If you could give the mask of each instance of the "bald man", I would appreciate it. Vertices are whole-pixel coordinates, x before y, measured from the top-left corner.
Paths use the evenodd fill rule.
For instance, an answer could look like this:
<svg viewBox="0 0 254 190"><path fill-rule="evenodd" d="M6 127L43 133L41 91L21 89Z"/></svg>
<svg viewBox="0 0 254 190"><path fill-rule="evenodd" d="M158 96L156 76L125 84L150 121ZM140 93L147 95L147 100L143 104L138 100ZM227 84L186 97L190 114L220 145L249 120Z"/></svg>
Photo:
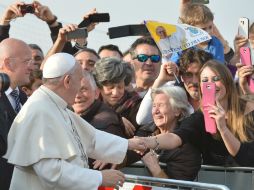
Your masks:
<svg viewBox="0 0 254 190"><path fill-rule="evenodd" d="M7 127L9 131L11 125L18 112L27 99L25 94L18 87L29 82L29 75L33 68L32 56L31 51L28 45L23 41L11 38L3 40L0 44L0 72L5 73L10 76L10 86L8 90L4 92L0 98L0 107L4 110L7 121ZM13 169L13 166L7 163L7 162L4 158L0 158L0 184L1 190L9 190L10 183ZM14 97L16 93L17 97Z"/></svg>
<svg viewBox="0 0 254 190"><path fill-rule="evenodd" d="M125 157L127 149L145 149L144 145L137 138L128 140L108 133L97 130L76 114L67 108L68 105L72 105L81 86L82 74L82 70L81 66L72 55L64 53L58 53L49 57L46 61L43 70L43 78L44 84L32 94L15 119L11 127L8 137L8 149L5 156L11 164L15 164L15 166L10 188L12 190L22 189L45 190L49 190L53 189L58 190L97 190L99 185L115 187L120 186L124 183L124 174L116 170L108 170L98 171L89 169L88 164L88 157L112 163L121 163Z"/></svg>

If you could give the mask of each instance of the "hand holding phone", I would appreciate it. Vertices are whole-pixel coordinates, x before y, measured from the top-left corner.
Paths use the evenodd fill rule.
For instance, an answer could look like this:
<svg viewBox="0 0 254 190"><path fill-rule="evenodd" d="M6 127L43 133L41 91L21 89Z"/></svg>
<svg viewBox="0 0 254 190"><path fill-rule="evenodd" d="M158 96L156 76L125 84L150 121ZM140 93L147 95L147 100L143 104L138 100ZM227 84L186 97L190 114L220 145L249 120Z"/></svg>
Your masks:
<svg viewBox="0 0 254 190"><path fill-rule="evenodd" d="M213 134L215 134L217 131L216 123L214 118L211 118L208 112L211 105L215 105L215 91L216 93L215 87L215 83L211 82L205 82L203 83L202 100L202 106L204 115L205 125L206 132Z"/></svg>
<svg viewBox="0 0 254 190"><path fill-rule="evenodd" d="M240 57L241 63L245 65L250 66L252 65L251 56L251 52L249 47L241 47L240 50ZM249 89L252 92L254 92L254 75L250 75L252 76L248 76L247 78Z"/></svg>
<svg viewBox="0 0 254 190"><path fill-rule="evenodd" d="M67 40L76 39L80 39L87 38L88 36L87 28L83 27L85 28L78 28L74 31L68 32L67 35Z"/></svg>
<svg viewBox="0 0 254 190"><path fill-rule="evenodd" d="M19 7L22 14L23 15L27 14L25 13L29 13L33 14L35 12L35 8L34 4L23 4L25 5L20 5Z"/></svg>

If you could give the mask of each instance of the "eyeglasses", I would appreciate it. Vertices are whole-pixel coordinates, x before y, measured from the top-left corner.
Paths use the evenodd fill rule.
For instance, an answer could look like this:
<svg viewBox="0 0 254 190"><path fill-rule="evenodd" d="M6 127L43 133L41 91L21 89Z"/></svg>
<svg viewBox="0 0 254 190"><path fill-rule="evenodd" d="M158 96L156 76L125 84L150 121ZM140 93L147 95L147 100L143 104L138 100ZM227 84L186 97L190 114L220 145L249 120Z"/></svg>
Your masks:
<svg viewBox="0 0 254 190"><path fill-rule="evenodd" d="M161 58L161 56L159 55L149 55L151 56L144 54L138 54L135 59L136 59L141 62L146 62L150 57L151 62L157 63L160 62Z"/></svg>
<svg viewBox="0 0 254 190"><path fill-rule="evenodd" d="M33 66L34 64L34 60L30 59L27 59L23 60L19 58L15 57L17 58L10 58L8 59L13 59L17 60L21 63L24 63L26 65Z"/></svg>

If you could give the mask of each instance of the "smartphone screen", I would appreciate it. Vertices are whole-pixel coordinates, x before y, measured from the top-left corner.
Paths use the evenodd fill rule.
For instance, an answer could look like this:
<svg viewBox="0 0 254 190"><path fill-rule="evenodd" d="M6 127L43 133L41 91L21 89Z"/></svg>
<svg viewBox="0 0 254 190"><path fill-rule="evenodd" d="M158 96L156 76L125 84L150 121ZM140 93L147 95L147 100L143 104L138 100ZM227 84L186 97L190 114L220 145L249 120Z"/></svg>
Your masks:
<svg viewBox="0 0 254 190"><path fill-rule="evenodd" d="M192 0L192 3L198 3L205 4L209 4L209 0Z"/></svg>
<svg viewBox="0 0 254 190"><path fill-rule="evenodd" d="M209 109L209 105L215 105L215 91L216 93L215 87L215 83L211 82L205 82L203 83L202 100L202 106L204 115L205 125L206 132L213 134L215 134L217 130L215 120L209 116L209 112L208 114Z"/></svg>
<svg viewBox="0 0 254 190"><path fill-rule="evenodd" d="M78 28L74 31L70 32L67 33L67 38L68 40L73 39L85 38L89 36L88 35L87 28L83 27L85 28Z"/></svg>
<svg viewBox="0 0 254 190"><path fill-rule="evenodd" d="M110 18L109 13L96 13L98 14L93 14L89 16L90 23L91 22L109 22L110 20Z"/></svg>
<svg viewBox="0 0 254 190"><path fill-rule="evenodd" d="M238 35L244 36L245 38L249 38L249 19L245 17L241 17L240 19L239 17L238 30Z"/></svg>
<svg viewBox="0 0 254 190"><path fill-rule="evenodd" d="M96 22L108 22L110 21L110 17L109 13L95 13L97 14L93 14L91 15L87 18L82 21L78 26L79 28L82 27L86 27L90 24Z"/></svg>

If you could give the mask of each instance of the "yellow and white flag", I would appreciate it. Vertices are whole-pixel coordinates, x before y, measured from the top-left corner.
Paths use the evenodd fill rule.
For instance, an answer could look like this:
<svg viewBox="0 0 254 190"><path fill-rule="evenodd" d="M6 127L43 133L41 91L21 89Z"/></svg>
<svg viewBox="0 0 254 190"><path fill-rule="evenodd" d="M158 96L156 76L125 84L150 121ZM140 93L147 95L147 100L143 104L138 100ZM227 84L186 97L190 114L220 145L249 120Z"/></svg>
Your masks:
<svg viewBox="0 0 254 190"><path fill-rule="evenodd" d="M148 30L155 41L161 52L164 58L166 57L170 57L172 53L181 51L189 48L203 42L207 41L211 39L211 36L205 31L199 28L185 24L178 24L176 25L164 23L153 21L145 21L145 24Z"/></svg>

